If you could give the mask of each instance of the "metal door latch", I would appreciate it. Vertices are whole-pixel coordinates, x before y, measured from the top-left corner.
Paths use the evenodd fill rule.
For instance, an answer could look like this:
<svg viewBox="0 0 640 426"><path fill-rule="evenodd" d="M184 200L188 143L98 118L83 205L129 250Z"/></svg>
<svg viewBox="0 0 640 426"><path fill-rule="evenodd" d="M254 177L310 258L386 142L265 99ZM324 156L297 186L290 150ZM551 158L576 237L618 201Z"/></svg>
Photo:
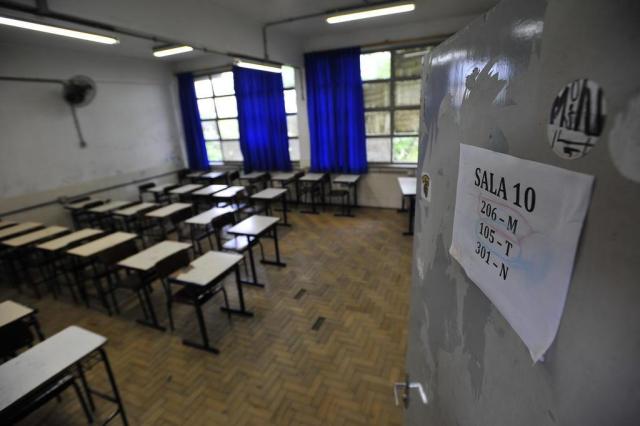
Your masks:
<svg viewBox="0 0 640 426"><path fill-rule="evenodd" d="M397 407L399 404L398 390L402 388L402 393L401 398L406 409L409 405L410 399L410 395L411 389L417 389L423 404L427 404L428 400L426 394L423 389L422 384L418 382L410 382L408 373L406 376L405 382L394 383L394 393L395 403Z"/></svg>

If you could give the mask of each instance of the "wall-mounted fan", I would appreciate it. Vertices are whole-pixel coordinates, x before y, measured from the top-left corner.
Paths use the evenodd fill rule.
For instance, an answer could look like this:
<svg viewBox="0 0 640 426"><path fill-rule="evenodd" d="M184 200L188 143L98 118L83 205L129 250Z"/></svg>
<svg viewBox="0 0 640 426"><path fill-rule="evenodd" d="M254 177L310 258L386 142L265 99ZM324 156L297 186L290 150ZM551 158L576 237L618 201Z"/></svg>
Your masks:
<svg viewBox="0 0 640 426"><path fill-rule="evenodd" d="M43 83L54 83L63 85L63 95L64 99L71 109L74 122L78 134L80 147L86 147L87 145L83 137L76 111L76 107L81 107L90 103L96 95L96 86L94 81L88 76L78 75L67 80L19 77L5 76L0 76L0 80L13 81Z"/></svg>

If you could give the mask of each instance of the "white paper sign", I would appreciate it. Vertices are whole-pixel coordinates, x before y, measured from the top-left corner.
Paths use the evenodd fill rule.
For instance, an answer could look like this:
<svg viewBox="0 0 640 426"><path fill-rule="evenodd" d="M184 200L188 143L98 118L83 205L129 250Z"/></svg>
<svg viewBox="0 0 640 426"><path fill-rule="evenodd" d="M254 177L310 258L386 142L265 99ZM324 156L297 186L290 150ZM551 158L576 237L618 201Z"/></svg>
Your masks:
<svg viewBox="0 0 640 426"><path fill-rule="evenodd" d="M555 338L561 317L570 281L578 241L590 199L593 177L536 162L521 159L461 143L452 244L449 252L462 266L469 278L476 283L503 315L527 346L534 361L540 360Z"/></svg>

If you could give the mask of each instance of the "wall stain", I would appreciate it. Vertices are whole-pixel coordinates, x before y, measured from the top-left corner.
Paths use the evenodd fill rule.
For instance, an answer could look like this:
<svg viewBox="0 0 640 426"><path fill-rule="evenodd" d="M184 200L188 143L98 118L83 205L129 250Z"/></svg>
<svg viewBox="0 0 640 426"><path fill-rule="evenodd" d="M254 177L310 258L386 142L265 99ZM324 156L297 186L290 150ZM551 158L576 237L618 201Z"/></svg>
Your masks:
<svg viewBox="0 0 640 426"><path fill-rule="evenodd" d="M462 326L463 338L463 353L469 357L467 364L467 371L469 375L473 393L476 399L479 399L483 385L484 373L485 333L485 328L492 310L492 305L478 287L465 276L468 286L463 303L463 322Z"/></svg>

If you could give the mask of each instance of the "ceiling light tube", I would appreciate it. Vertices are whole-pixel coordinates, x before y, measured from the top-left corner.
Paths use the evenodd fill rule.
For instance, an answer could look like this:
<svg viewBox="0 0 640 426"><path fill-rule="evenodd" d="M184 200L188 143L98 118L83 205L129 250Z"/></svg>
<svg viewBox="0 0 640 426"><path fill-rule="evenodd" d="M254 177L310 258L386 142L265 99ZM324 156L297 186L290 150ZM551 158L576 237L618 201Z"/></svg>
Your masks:
<svg viewBox="0 0 640 426"><path fill-rule="evenodd" d="M372 8L361 9L338 14L327 17L326 21L330 24L334 24L383 16L388 15L410 12L415 10L415 3L404 3Z"/></svg>
<svg viewBox="0 0 640 426"><path fill-rule="evenodd" d="M263 64L237 59L234 63L237 67L252 69L262 71L277 73L282 73L282 69L281 66L273 64Z"/></svg>
<svg viewBox="0 0 640 426"><path fill-rule="evenodd" d="M154 49L153 54L156 57L163 57L190 52L194 50L191 46L184 45L182 46L177 46L165 47Z"/></svg>
<svg viewBox="0 0 640 426"><path fill-rule="evenodd" d="M90 33L37 23L0 16L0 25L5 25L18 28L26 29L62 36L105 44L113 45L119 43L118 39L111 37Z"/></svg>

